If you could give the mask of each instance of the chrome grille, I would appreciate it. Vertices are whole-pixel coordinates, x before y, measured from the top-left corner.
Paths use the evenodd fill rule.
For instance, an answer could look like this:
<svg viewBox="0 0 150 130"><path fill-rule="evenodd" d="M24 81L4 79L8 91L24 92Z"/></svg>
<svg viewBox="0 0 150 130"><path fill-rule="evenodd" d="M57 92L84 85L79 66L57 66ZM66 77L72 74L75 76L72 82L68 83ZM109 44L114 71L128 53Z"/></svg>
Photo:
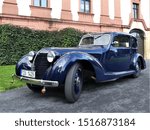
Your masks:
<svg viewBox="0 0 150 130"><path fill-rule="evenodd" d="M47 53L41 53L37 54L34 64L35 65L36 77L38 79L42 79L47 69L49 68L50 64L47 60Z"/></svg>

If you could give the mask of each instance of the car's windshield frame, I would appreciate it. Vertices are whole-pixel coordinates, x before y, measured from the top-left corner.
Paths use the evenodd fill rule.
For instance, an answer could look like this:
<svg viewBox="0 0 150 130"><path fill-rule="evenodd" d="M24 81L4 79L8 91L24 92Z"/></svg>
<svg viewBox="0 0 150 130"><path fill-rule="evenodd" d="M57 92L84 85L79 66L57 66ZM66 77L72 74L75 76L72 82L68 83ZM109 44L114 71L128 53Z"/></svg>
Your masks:
<svg viewBox="0 0 150 130"><path fill-rule="evenodd" d="M98 34L92 34L94 35L90 34L87 34L82 37L79 43L79 46L93 46L91 45L98 46L107 46L111 43L112 37L113 36L109 33L102 33ZM107 45L106 43L104 44L96 44L95 40L97 40L97 39L102 37L108 35L110 36L107 42ZM87 38L93 38L93 43L89 44L82 44L83 40Z"/></svg>

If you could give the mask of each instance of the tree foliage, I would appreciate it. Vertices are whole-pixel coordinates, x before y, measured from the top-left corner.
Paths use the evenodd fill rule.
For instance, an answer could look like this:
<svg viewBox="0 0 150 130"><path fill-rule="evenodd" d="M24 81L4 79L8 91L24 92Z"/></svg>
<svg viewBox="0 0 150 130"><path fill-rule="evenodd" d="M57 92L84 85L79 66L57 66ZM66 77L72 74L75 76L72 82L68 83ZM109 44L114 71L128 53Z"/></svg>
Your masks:
<svg viewBox="0 0 150 130"><path fill-rule="evenodd" d="M54 31L50 32L48 31L44 31L32 30L28 28L23 28L18 26L8 25L0 25L0 65L6 65L15 64L20 58L21 57L26 54L30 51L35 50L33 51L37 51L40 49L44 47L70 47L77 46L81 37L83 34L83 32L81 32L78 30L72 28L68 28L58 31Z"/></svg>

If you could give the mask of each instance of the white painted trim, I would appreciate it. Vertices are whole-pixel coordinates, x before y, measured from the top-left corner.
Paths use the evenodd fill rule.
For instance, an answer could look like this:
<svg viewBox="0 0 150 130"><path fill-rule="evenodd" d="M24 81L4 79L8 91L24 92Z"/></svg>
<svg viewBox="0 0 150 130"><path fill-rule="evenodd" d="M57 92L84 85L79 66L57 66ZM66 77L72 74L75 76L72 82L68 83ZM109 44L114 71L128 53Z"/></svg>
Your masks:
<svg viewBox="0 0 150 130"><path fill-rule="evenodd" d="M128 25L129 24L129 20L130 14L132 10L131 5L131 0L123 0L119 1L121 2L121 14L122 24L124 25Z"/></svg>
<svg viewBox="0 0 150 130"><path fill-rule="evenodd" d="M52 7L51 17L57 19L61 19L61 15L62 5L62 0L51 0L51 9Z"/></svg>
<svg viewBox="0 0 150 130"><path fill-rule="evenodd" d="M130 29L130 30L135 29L139 29L145 32L145 30L142 22L137 22L133 21L131 26Z"/></svg>
<svg viewBox="0 0 150 130"><path fill-rule="evenodd" d="M108 5L109 9L109 15L110 19L114 19L115 11L115 7L114 2L116 1L112 0L107 1L109 2L109 7Z"/></svg>
<svg viewBox="0 0 150 130"><path fill-rule="evenodd" d="M72 20L74 21L78 21L79 19L78 10L79 12L79 0L71 0L71 6Z"/></svg>
<svg viewBox="0 0 150 130"><path fill-rule="evenodd" d="M150 29L150 0L141 0L141 8L140 6L141 10L141 13L145 22L148 28L149 27Z"/></svg>
<svg viewBox="0 0 150 130"><path fill-rule="evenodd" d="M2 9L4 0L0 0L0 13L2 13Z"/></svg>
<svg viewBox="0 0 150 130"><path fill-rule="evenodd" d="M93 0L93 11L94 15L93 19L94 23L100 23L100 19L101 9L101 4L100 0Z"/></svg>
<svg viewBox="0 0 150 130"><path fill-rule="evenodd" d="M31 3L31 0L17 0L18 11L18 15L29 16L31 16L31 11L30 7Z"/></svg>

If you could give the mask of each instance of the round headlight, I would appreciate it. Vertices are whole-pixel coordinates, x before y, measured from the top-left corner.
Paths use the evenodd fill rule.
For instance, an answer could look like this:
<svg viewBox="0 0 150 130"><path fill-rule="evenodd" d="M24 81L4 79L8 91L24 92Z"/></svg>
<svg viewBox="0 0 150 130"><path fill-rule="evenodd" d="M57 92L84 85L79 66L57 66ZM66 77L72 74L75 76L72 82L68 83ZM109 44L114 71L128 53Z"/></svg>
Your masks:
<svg viewBox="0 0 150 130"><path fill-rule="evenodd" d="M47 58L48 62L53 62L53 61L55 57L55 53L52 51L51 51L47 54Z"/></svg>
<svg viewBox="0 0 150 130"><path fill-rule="evenodd" d="M28 57L29 61L32 61L35 54L35 52L34 51L30 51L28 54Z"/></svg>

